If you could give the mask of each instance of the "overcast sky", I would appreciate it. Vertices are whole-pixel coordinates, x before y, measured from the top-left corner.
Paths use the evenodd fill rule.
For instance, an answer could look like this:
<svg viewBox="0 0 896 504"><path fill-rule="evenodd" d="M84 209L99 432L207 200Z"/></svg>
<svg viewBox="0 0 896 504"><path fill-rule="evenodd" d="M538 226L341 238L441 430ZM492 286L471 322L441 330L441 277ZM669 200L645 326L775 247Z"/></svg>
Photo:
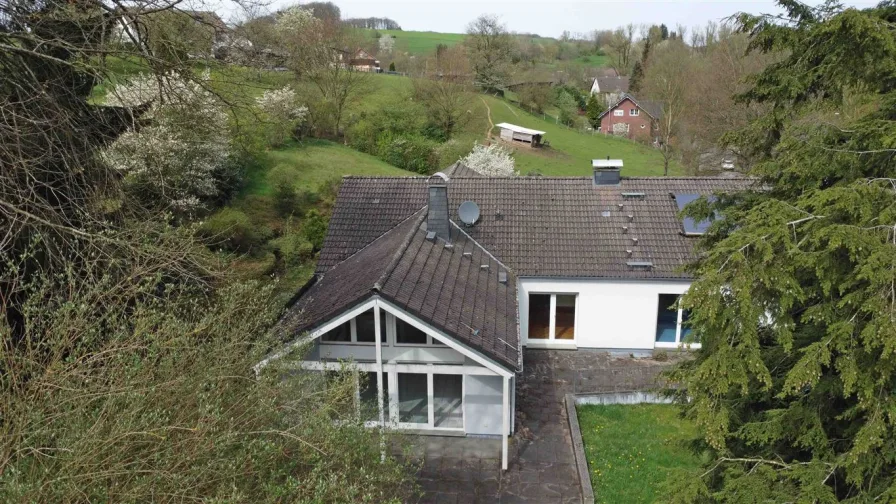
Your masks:
<svg viewBox="0 0 896 504"><path fill-rule="evenodd" d="M711 1L689 0L582 0L578 1L534 0L491 0L485 1L453 0L332 0L341 8L342 18L359 17L387 17L396 21L406 30L464 33L467 23L482 14L498 14L511 31L532 33L556 37L564 31L586 33L596 29L608 29L629 23L642 24L657 24L664 23L672 29L678 24L688 26L701 25L711 20L719 21L737 12L764 13L777 12L774 1L744 1L722 0ZM843 4L863 7L875 5L878 1L844 0ZM295 3L295 0L274 0L272 10ZM815 4L820 2L809 0Z"/></svg>

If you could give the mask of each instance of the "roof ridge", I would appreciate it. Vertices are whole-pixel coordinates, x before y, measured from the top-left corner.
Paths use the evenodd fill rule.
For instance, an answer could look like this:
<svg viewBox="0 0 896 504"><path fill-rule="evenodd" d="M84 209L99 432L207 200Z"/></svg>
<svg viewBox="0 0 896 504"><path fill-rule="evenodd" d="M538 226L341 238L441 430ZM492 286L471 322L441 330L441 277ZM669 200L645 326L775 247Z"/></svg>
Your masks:
<svg viewBox="0 0 896 504"><path fill-rule="evenodd" d="M381 291L387 279L391 276L400 260L408 248L413 237L427 215L423 210L428 208L428 204L401 222L405 222L417 213L420 213L401 245L400 245L387 266L378 280L374 283L373 290L377 291Z"/></svg>

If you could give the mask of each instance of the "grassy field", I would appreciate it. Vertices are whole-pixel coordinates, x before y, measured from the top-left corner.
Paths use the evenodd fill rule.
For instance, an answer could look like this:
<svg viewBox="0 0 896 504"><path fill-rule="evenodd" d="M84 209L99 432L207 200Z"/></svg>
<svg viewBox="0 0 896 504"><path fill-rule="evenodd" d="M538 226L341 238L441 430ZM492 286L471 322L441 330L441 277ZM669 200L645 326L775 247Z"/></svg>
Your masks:
<svg viewBox="0 0 896 504"><path fill-rule="evenodd" d="M662 404L642 404L638 405L597 405L579 406L577 410L596 503L653 503L661 496L661 488L668 477L686 477L700 468L701 458L687 448L686 442L695 436L697 428L678 417L678 406Z"/></svg>
<svg viewBox="0 0 896 504"><path fill-rule="evenodd" d="M437 33L438 32L418 31L388 30L377 30L380 34L395 36L395 45L397 49L406 51L413 55L421 55L434 53L440 43L449 47L462 42L465 36L464 34ZM374 30L370 30L371 34Z"/></svg>
<svg viewBox="0 0 896 504"><path fill-rule="evenodd" d="M592 171L591 160L598 158L620 158L624 161L623 176L660 176L664 173L662 157L656 149L628 140L600 134L586 133L557 124L548 116L547 120L527 112L506 101L493 97L482 97L490 108L492 123L506 122L546 132L545 139L550 143L550 147L545 149L515 148L517 167L521 174L537 172L547 176L566 176L589 175ZM684 172L678 163L671 163L670 174L675 175Z"/></svg>
<svg viewBox="0 0 896 504"><path fill-rule="evenodd" d="M323 140L311 140L300 146L293 145L266 153L262 162L258 165L249 169L246 175L246 182L242 195L268 196L273 193L273 185L279 178L294 181L294 186L300 190L317 190L322 184L346 175L355 175L412 176L416 174L397 168L369 155L339 144Z"/></svg>
<svg viewBox="0 0 896 504"><path fill-rule="evenodd" d="M253 225L267 236L281 236L288 226L301 226L301 216L296 216L291 222L278 213L275 202L274 189L278 182L285 181L292 184L300 193L311 194L318 200L313 205L325 214L332 203L332 194L328 192L333 183L345 175L382 175L403 176L416 175L385 163L376 158L336 143L320 140L313 140L300 145L292 145L265 153L253 166L247 168L245 183L241 193L226 207L244 212L250 218ZM278 304L285 304L314 273L314 260L289 268L274 281L269 274L274 259L271 253L263 249L255 253L237 258L232 265L233 271L241 277L259 279L265 282L275 282L274 289Z"/></svg>
<svg viewBox="0 0 896 504"><path fill-rule="evenodd" d="M473 117L467 133L459 135L458 141L470 143L484 140L486 132L489 128L489 112L493 124L507 122L547 132L544 138L550 142L550 148L538 149L514 147L514 155L519 172L524 175L533 172L548 176L586 176L592 174L591 159L610 157L623 159L625 165L622 174L626 176L660 176L664 173L662 157L657 150L632 141L599 134L584 133L555 123L550 116L546 119L529 113L504 99L485 95L476 95L470 105L470 111ZM375 91L360 105L366 110L374 110L379 107L393 106L411 93L411 80L404 77L385 75L374 75ZM670 175L683 175L683 168L674 161L670 166Z"/></svg>

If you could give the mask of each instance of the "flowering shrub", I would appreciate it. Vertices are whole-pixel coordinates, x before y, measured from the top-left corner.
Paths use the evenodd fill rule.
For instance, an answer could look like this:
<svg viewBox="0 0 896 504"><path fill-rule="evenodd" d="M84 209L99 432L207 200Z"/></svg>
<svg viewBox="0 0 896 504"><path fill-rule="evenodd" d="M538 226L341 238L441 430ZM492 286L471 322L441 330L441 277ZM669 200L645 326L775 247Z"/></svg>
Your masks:
<svg viewBox="0 0 896 504"><path fill-rule="evenodd" d="M262 96L257 98L257 105L265 117L268 144L275 147L282 145L297 128L304 123L308 116L308 108L297 103L296 94L294 90L288 86L277 90L266 90Z"/></svg>
<svg viewBox="0 0 896 504"><path fill-rule="evenodd" d="M313 15L313 13L310 9L299 6L293 6L286 9L280 13L275 27L284 34L293 35L297 35L320 23Z"/></svg>
<svg viewBox="0 0 896 504"><path fill-rule="evenodd" d="M114 89L107 98L108 105L132 107L149 104L149 111L140 118L147 124L135 127L119 137L104 153L105 161L125 175L126 189L151 207L160 207L181 214L189 214L199 208L203 201L216 196L219 192L217 175L225 171L231 161L230 135L227 112L213 94L205 89L204 83L208 81L208 73L197 80L190 80L173 73L161 77L142 75Z"/></svg>
<svg viewBox="0 0 896 504"><path fill-rule="evenodd" d="M389 35L383 35L378 39L379 51L380 55L389 54L393 51L394 45L394 40L393 36ZM389 69L394 72L394 67Z"/></svg>
<svg viewBox="0 0 896 504"><path fill-rule="evenodd" d="M515 164L514 160L509 149L497 144L487 146L476 144L468 155L460 160L460 162L477 172L483 175L492 177L511 176L516 175Z"/></svg>

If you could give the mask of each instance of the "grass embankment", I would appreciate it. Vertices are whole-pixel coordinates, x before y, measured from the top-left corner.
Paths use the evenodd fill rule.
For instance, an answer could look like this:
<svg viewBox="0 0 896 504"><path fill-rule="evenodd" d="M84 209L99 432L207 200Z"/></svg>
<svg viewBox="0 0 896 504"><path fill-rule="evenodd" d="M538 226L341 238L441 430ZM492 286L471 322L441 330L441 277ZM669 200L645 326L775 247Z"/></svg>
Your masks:
<svg viewBox="0 0 896 504"><path fill-rule="evenodd" d="M264 155L263 162L249 170L246 175L243 197L250 196L267 196L273 193L273 176L287 176L295 181L294 186L300 190L316 190L321 184L347 175L390 176L413 176L414 174L390 165L374 157L333 142L322 140L310 140L299 146L295 145L268 152Z"/></svg>
<svg viewBox="0 0 896 504"><path fill-rule="evenodd" d="M424 31L382 30L376 30L380 34L393 36L395 39L395 44L396 48L418 56L434 53L438 45L441 44L449 47L462 42L465 36L464 34L441 33ZM374 30L370 30L371 36L374 32Z"/></svg>
<svg viewBox="0 0 896 504"><path fill-rule="evenodd" d="M579 406L577 410L596 503L652 503L662 496L661 490L668 478L686 477L699 469L702 459L688 448L687 442L696 436L697 429L694 425L680 418L678 406L665 404L641 404L637 405L595 405Z"/></svg>
<svg viewBox="0 0 896 504"><path fill-rule="evenodd" d="M475 95L470 104L471 120L467 127L467 131L458 135L457 141L471 144L476 141L483 141L489 127L488 118L490 112L492 124L506 122L547 132L545 138L550 144L550 148L538 149L514 146L514 155L518 171L523 175L536 172L546 176L589 176L592 172L591 160L598 158L620 158L624 160L623 176L663 176L663 158L656 149L628 140L600 134L586 133L557 124L551 118L545 119L527 112L507 100L487 95ZM361 106L370 111L386 106L397 97L409 95L411 91L411 78L387 75L375 75L376 89ZM682 175L684 169L674 160L670 165L670 175ZM497 138L497 130L492 137Z"/></svg>
<svg viewBox="0 0 896 504"><path fill-rule="evenodd" d="M493 123L506 122L546 132L545 138L550 144L550 148L542 149L516 148L517 167L521 174L532 172L538 172L546 176L586 176L592 173L591 160L599 158L619 158L624 161L623 176L663 176L663 162L661 154L654 148L632 141L596 133L586 133L557 124L551 119L546 120L539 116L531 114L508 102L494 97L484 97L490 106ZM683 173L681 166L674 161L670 166L670 174L675 175Z"/></svg>
<svg viewBox="0 0 896 504"><path fill-rule="evenodd" d="M334 195L331 191L339 179L346 175L360 175L411 176L415 174L396 168L374 157L333 142L321 140L311 140L299 145L292 145L262 154L255 164L247 169L244 187L238 196L228 204L227 208L242 211L264 235L274 237L286 234L289 226L301 225L300 214L290 219L278 211L276 200L276 185L282 181L287 181L301 194L310 199L309 208L314 208L327 215ZM309 261L296 267L289 267L277 280L276 292L280 301L284 303L310 278L314 270L314 261ZM274 263L274 257L266 246L253 253L243 256L236 261L234 267L237 273L247 277L263 278Z"/></svg>

